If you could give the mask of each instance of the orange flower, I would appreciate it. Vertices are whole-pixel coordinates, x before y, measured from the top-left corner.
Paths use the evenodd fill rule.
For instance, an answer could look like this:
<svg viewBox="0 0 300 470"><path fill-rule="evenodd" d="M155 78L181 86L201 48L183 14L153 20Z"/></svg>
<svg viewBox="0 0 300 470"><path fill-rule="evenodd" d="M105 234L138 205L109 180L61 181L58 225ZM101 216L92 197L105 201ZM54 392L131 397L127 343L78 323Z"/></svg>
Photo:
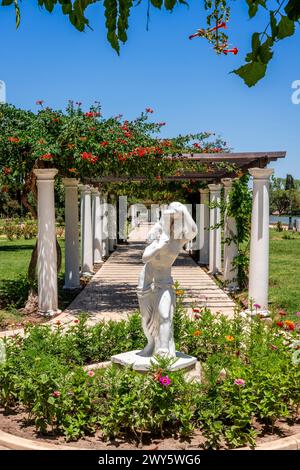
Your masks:
<svg viewBox="0 0 300 470"><path fill-rule="evenodd" d="M202 333L202 331L198 330L197 330L192 334L195 336L200 336Z"/></svg>
<svg viewBox="0 0 300 470"><path fill-rule="evenodd" d="M38 142L38 143L42 145L46 143L47 142L43 139L39 139Z"/></svg>
<svg viewBox="0 0 300 470"><path fill-rule="evenodd" d="M293 321L289 320L286 320L284 323L287 328L292 331L295 329L295 325Z"/></svg>
<svg viewBox="0 0 300 470"><path fill-rule="evenodd" d="M175 291L176 295L183 295L184 293L184 291L179 289L180 290L177 290Z"/></svg>
<svg viewBox="0 0 300 470"><path fill-rule="evenodd" d="M230 335L227 335L225 338L226 340L230 342L234 341L234 337Z"/></svg>
<svg viewBox="0 0 300 470"><path fill-rule="evenodd" d="M72 173L75 173L77 171L76 168L69 168L68 171Z"/></svg>
<svg viewBox="0 0 300 470"><path fill-rule="evenodd" d="M75 147L75 144L69 143L67 144L67 148L72 149Z"/></svg>
<svg viewBox="0 0 300 470"><path fill-rule="evenodd" d="M78 140L85 141L87 140L87 137L82 136L78 138L80 139Z"/></svg>
<svg viewBox="0 0 300 470"><path fill-rule="evenodd" d="M21 140L17 137L8 137L8 140L13 143L19 143L20 141Z"/></svg>
<svg viewBox="0 0 300 470"><path fill-rule="evenodd" d="M158 382L159 382L162 375L162 370L160 367L153 375L153 379Z"/></svg>

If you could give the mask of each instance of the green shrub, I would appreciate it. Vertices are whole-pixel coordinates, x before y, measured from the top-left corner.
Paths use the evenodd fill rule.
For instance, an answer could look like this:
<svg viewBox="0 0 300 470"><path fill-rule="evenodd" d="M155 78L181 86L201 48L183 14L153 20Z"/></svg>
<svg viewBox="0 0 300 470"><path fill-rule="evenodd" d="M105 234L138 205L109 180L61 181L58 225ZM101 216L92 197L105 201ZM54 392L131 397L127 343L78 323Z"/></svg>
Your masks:
<svg viewBox="0 0 300 470"><path fill-rule="evenodd" d="M30 281L26 275L19 275L17 279L9 280L0 280L0 306L8 308L15 309L23 307L28 297L29 290L32 288L36 290L37 288L37 283L34 281Z"/></svg>
<svg viewBox="0 0 300 470"><path fill-rule="evenodd" d="M258 317L245 319L237 314L232 320L220 314L213 314L207 309L195 309L194 319L182 314L182 291L178 295L178 307L174 316L176 344L177 349L195 356L200 360L202 368L202 383L187 382L180 371L170 372L170 360L160 359L148 374L141 374L129 369L114 366L89 372L85 371L82 365L110 359L112 354L144 347L145 340L141 331L139 314L132 315L128 321L100 323L92 327L87 327L87 316L82 316L65 331L59 322L53 327L43 325L26 327L25 337L16 336L5 339L6 361L0 364L0 405L6 407L22 406L27 412L29 420L34 420L37 430L44 433L49 431L64 435L68 439L76 439L100 429L107 438L124 436L133 437L140 441L150 432L154 436L179 435L187 437L195 429L200 429L206 440L206 448L219 448L225 444L230 447L238 447L247 444L254 446L259 429L273 431L277 420L284 419L294 422L299 416L300 392L300 366L292 360L298 344L299 326L289 320L274 317L271 325ZM167 376L167 383L163 384L160 379Z"/></svg>

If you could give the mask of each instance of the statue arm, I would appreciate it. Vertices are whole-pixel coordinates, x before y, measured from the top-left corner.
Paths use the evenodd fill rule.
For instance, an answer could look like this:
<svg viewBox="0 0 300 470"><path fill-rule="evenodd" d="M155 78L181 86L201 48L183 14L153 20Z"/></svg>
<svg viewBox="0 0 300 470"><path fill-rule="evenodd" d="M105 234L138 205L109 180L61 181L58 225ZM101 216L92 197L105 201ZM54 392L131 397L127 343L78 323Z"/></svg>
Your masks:
<svg viewBox="0 0 300 470"><path fill-rule="evenodd" d="M155 240L145 249L142 259L145 264L154 258L165 249L168 247L169 241L168 239L160 239L159 241Z"/></svg>

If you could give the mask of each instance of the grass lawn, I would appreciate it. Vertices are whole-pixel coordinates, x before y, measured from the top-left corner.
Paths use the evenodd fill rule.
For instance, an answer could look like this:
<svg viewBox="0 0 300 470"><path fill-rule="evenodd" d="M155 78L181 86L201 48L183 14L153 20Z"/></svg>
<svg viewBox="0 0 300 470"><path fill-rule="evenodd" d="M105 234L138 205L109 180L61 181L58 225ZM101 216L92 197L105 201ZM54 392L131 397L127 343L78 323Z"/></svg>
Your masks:
<svg viewBox="0 0 300 470"><path fill-rule="evenodd" d="M284 236L287 236L287 232L281 232L271 229L270 232L270 296L269 298L272 306L285 309L290 315L300 311L300 290L299 286L300 280L300 233L288 233L292 239L284 239Z"/></svg>
<svg viewBox="0 0 300 470"><path fill-rule="evenodd" d="M19 275L25 275L27 271L31 255L32 250L35 244L35 239L29 240L25 240L23 239L10 241L5 238L0 238L0 282L18 279ZM64 240L59 238L59 243L62 250L62 268L59 277L59 308L64 309L70 302L74 298L74 294L66 292L62 289L64 272L64 252L65 244ZM7 319L19 320L21 317L16 311L4 310L0 310L0 322Z"/></svg>
<svg viewBox="0 0 300 470"><path fill-rule="evenodd" d="M300 234L296 233L289 233L290 239L283 239L288 234L285 232L278 232L272 229L270 232L270 302L273 308L284 308L290 315L300 310L300 291L299 287L300 269ZM18 278L19 274L26 274L32 250L36 240L19 240L9 241L4 238L0 238L0 282L7 280L13 280ZM62 288L63 284L64 266L64 240L59 238L59 242L62 249L62 268L59 278L59 306L62 310L68 305L74 296L74 294L65 292ZM20 316L15 311L11 312L7 310L0 310L0 321L11 317L14 321L18 320Z"/></svg>

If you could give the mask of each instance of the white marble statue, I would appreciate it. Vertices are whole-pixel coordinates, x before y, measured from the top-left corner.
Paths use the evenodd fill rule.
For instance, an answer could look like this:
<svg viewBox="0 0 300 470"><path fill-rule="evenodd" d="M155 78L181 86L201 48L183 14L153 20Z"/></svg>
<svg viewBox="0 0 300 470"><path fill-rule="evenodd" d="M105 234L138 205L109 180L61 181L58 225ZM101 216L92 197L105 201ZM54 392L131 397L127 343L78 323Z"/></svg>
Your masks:
<svg viewBox="0 0 300 470"><path fill-rule="evenodd" d="M197 234L197 227L186 207L178 202L172 202L162 214L160 221L155 224L148 235L149 244L144 251L142 260L145 264L140 274L137 292L142 319L143 330L148 342L145 348L137 354L146 357L150 357L156 354L166 357L175 357L175 347L173 335L173 316L176 300L171 273L171 267L185 244L193 239Z"/></svg>

